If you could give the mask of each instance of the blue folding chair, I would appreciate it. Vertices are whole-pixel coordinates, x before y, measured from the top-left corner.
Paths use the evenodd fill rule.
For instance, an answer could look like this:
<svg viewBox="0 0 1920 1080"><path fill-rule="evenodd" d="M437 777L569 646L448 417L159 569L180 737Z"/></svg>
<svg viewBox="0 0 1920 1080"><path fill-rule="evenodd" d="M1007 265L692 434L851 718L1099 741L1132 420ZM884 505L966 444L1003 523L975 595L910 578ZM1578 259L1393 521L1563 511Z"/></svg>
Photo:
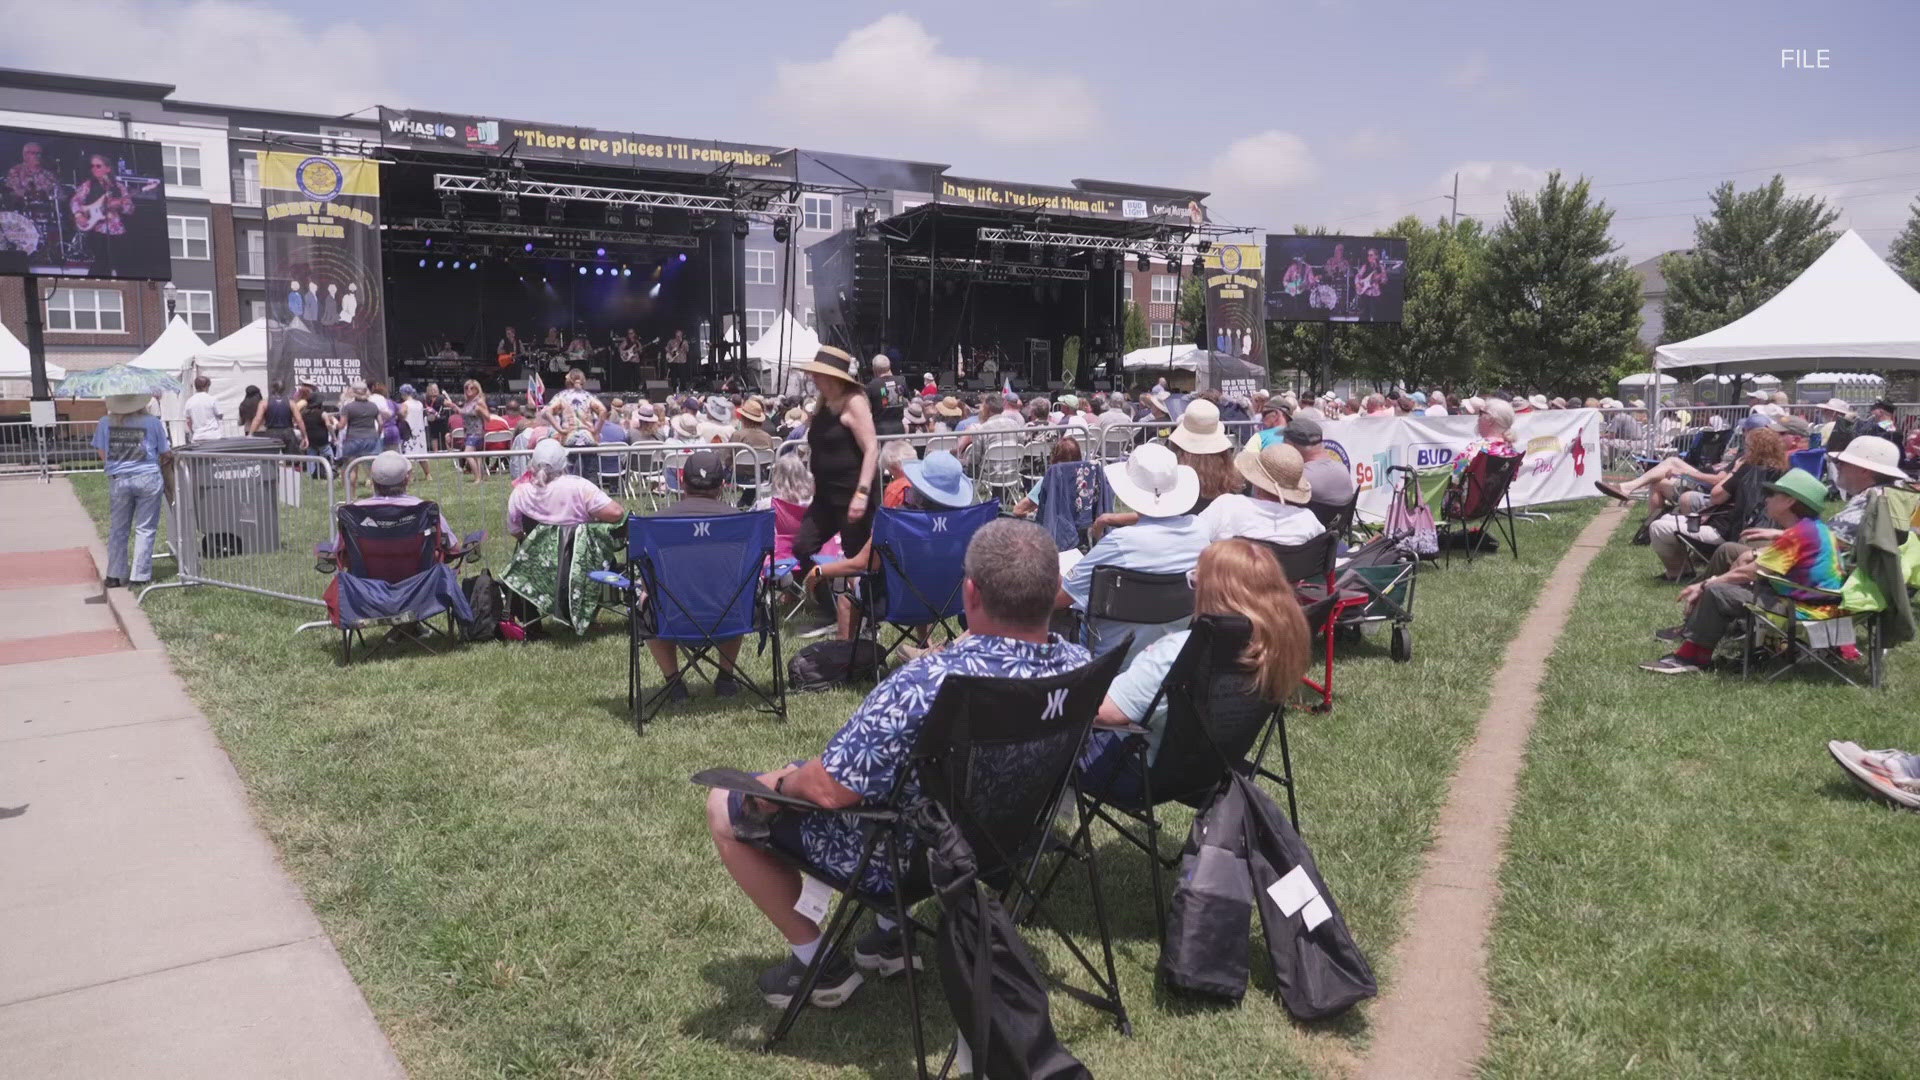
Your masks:
<svg viewBox="0 0 1920 1080"><path fill-rule="evenodd" d="M629 702L637 733L660 711L674 687L703 665L716 677L723 671L713 654L722 642L758 633L760 653L772 644L772 677L763 684L738 666L732 673L741 686L761 702L755 709L786 718L784 671L772 578L775 516L771 510L735 514L680 517L629 517L628 522L628 575L605 574L597 579L629 593ZM645 691L641 668L641 641L648 638L671 642L688 653L686 661L652 693Z"/></svg>
<svg viewBox="0 0 1920 1080"><path fill-rule="evenodd" d="M934 629L945 630L949 641L957 635L957 622L963 614L964 555L975 532L1000 515L1000 503L991 500L966 508L933 510L882 508L875 518L871 539L876 566L862 578L865 600L862 610L863 621L896 628L901 634L891 645L877 648L874 676L912 632L924 630L929 640Z"/></svg>
<svg viewBox="0 0 1920 1080"><path fill-rule="evenodd" d="M1825 483L1825 466L1828 452L1822 448L1811 448L1792 452L1789 456L1789 468L1800 469Z"/></svg>

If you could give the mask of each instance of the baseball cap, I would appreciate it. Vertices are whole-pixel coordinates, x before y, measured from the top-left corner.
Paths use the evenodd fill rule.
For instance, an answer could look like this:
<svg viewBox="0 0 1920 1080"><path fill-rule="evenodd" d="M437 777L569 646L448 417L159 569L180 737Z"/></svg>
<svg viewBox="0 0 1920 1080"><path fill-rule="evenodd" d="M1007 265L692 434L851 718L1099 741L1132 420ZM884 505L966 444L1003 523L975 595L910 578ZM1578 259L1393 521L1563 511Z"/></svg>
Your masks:
<svg viewBox="0 0 1920 1080"><path fill-rule="evenodd" d="M1799 417L1790 415L1785 415L1774 418L1771 429L1777 432L1796 435L1804 438L1809 436L1811 432L1811 427L1807 421Z"/></svg>
<svg viewBox="0 0 1920 1080"><path fill-rule="evenodd" d="M407 458L398 452L389 450L378 454L370 464L370 473L373 483L388 486L403 482L410 476L411 466Z"/></svg>
<svg viewBox="0 0 1920 1080"><path fill-rule="evenodd" d="M719 455L713 451L701 450L690 454L683 465L683 486L688 488L711 489L723 485L724 471Z"/></svg>
<svg viewBox="0 0 1920 1080"><path fill-rule="evenodd" d="M1297 416L1284 427L1284 438L1286 442L1297 447L1308 447L1320 445L1323 440L1323 430L1320 424L1311 418Z"/></svg>

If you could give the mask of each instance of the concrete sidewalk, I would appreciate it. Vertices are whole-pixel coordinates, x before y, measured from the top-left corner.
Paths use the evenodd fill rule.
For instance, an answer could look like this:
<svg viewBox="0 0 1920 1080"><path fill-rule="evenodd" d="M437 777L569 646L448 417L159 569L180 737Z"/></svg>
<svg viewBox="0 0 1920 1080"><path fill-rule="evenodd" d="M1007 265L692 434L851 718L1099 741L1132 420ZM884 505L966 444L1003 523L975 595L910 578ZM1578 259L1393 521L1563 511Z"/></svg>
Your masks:
<svg viewBox="0 0 1920 1080"><path fill-rule="evenodd" d="M242 785L208 723L191 702L131 593L100 586L106 551L67 482L0 481L0 927L0 1077L356 1078L404 1076L367 1004L251 814Z"/></svg>

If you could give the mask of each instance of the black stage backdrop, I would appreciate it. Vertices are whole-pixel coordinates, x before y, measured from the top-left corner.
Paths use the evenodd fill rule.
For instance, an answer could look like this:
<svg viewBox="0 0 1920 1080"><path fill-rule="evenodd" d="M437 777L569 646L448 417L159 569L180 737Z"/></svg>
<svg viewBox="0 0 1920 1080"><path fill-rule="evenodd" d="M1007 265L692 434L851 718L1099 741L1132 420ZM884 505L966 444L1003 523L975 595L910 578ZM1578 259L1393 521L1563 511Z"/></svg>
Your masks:
<svg viewBox="0 0 1920 1080"><path fill-rule="evenodd" d="M387 367L382 296L379 165L366 159L267 151L260 155L262 199L266 228L269 381L289 387L304 382L312 383L325 401L335 401L354 379L386 381Z"/></svg>

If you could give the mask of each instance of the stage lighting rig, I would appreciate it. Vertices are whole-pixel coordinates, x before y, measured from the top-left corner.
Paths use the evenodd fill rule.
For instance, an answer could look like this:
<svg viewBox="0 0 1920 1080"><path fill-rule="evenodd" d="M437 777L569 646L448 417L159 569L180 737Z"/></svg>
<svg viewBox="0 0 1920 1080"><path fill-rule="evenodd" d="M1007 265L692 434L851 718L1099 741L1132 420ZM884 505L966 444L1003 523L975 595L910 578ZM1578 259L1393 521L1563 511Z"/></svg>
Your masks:
<svg viewBox="0 0 1920 1080"><path fill-rule="evenodd" d="M518 195L507 193L501 196L500 209L500 217L503 222L518 223L521 219L521 209Z"/></svg>
<svg viewBox="0 0 1920 1080"><path fill-rule="evenodd" d="M1204 254L1210 251L1212 245L1211 241L1205 238L1201 238L1195 243L1195 248L1199 253Z"/></svg>
<svg viewBox="0 0 1920 1080"><path fill-rule="evenodd" d="M745 240L751 232L751 220L745 215L736 215L733 220L732 230L734 237Z"/></svg>
<svg viewBox="0 0 1920 1080"><path fill-rule="evenodd" d="M464 204L459 194L451 191L443 191L440 197L442 216L457 222L464 217Z"/></svg>
<svg viewBox="0 0 1920 1080"><path fill-rule="evenodd" d="M1136 258L1136 263L1138 271L1145 272L1150 269L1150 259L1148 254L1144 252L1138 252Z"/></svg>
<svg viewBox="0 0 1920 1080"><path fill-rule="evenodd" d="M1203 275L1205 271L1205 259L1203 255L1196 254L1191 261L1191 272L1197 277Z"/></svg>
<svg viewBox="0 0 1920 1080"><path fill-rule="evenodd" d="M608 204L605 208L605 223L610 228L625 228L626 218L624 207L617 204Z"/></svg>
<svg viewBox="0 0 1920 1080"><path fill-rule="evenodd" d="M788 242L791 235L791 225L785 217L776 218L771 229L774 242L783 244Z"/></svg>
<svg viewBox="0 0 1920 1080"><path fill-rule="evenodd" d="M562 200L550 198L547 202L546 211L546 218L547 224L554 226L564 225L566 221L566 209L565 204Z"/></svg>

